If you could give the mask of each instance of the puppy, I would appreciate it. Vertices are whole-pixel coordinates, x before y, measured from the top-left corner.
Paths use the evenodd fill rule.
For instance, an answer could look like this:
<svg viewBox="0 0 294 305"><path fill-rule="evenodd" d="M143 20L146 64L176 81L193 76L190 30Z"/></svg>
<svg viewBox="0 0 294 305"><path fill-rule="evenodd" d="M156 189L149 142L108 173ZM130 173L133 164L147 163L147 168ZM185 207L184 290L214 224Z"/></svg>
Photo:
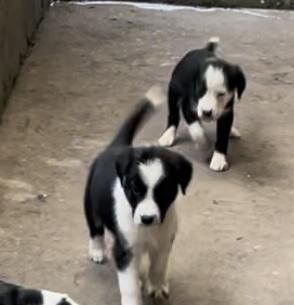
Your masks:
<svg viewBox="0 0 294 305"><path fill-rule="evenodd" d="M190 51L184 57L176 66L172 74L169 85L168 98L168 118L167 127L159 140L160 146L169 146L173 145L180 119L180 107L182 110L184 118L188 125L188 128L191 138L203 146L207 146L207 140L202 125L202 121L216 121L217 127L215 149L210 164L210 168L215 171L223 171L228 169L227 153L230 134L236 137L240 137L238 130L233 127L235 92L240 100L246 86L246 79L243 71L239 66L231 64L224 60L217 57L216 52L219 42L218 38L211 38L204 48Z"/></svg>
<svg viewBox="0 0 294 305"><path fill-rule="evenodd" d="M90 235L89 248L90 259L97 263L102 263L105 258L105 247L104 234L106 229L110 232L114 240L113 253L114 260L116 265L122 305L142 305L139 277L139 267L142 256L147 253L150 259L150 266L147 284L148 293L156 297L168 296L168 286L166 280L168 259L177 228L177 218L174 203L178 195L179 188L184 195L192 176L192 164L179 154L160 147L131 147L134 137L144 120L165 98L156 87L152 87L147 93L134 111L127 119L109 146L95 160L90 170L85 193L85 213Z"/></svg>
<svg viewBox="0 0 294 305"><path fill-rule="evenodd" d="M27 289L23 287L10 283L5 282L0 280L0 304L3 305L78 305L65 294L53 292L47 290Z"/></svg>

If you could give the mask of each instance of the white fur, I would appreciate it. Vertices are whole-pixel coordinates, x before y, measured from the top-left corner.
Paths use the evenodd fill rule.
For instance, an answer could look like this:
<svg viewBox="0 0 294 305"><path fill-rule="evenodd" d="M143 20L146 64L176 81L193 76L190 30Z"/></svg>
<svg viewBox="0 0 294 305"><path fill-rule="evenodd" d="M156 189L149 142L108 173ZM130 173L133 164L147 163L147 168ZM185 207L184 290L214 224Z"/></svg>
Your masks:
<svg viewBox="0 0 294 305"><path fill-rule="evenodd" d="M132 210L130 205L125 195L123 188L119 179L117 178L116 182L115 182L113 191L113 195L115 202L115 210L116 220L120 231L123 235L130 246L136 247L139 237L139 228L135 225L133 221ZM138 252L136 251L134 252L135 256L132 260L130 264L125 270L117 272L120 292L121 298L121 305L142 305L141 289L140 291L138 268Z"/></svg>
<svg viewBox="0 0 294 305"><path fill-rule="evenodd" d="M228 163L225 155L219 152L215 151L214 152L210 165L210 169L214 170L215 171L223 171L228 169Z"/></svg>
<svg viewBox="0 0 294 305"><path fill-rule="evenodd" d="M114 186L113 192L113 196L115 200L115 213L118 226L125 239L133 250L134 256L129 266L122 272L118 272L118 277L120 289L122 305L140 305L142 304L139 280L139 267L141 259L146 252L150 258L150 279L147 278L148 292L154 294L155 297L160 297L168 294L167 274L168 262L172 242L177 230L177 218L175 206L172 204L167 212L163 223L150 226L146 226L138 225L134 222L131 207L125 195L119 179L117 179ZM150 163L140 166L140 170L143 178L148 185L154 187L164 173L160 160L156 160Z"/></svg>
<svg viewBox="0 0 294 305"><path fill-rule="evenodd" d="M206 119L203 115L203 111L212 111L212 117L215 121L221 116L227 104L230 100L233 94L232 92L228 92L225 83L225 78L222 69L214 67L210 65L207 69L205 73L205 77L207 90L204 96L200 98L198 103L197 110L198 116L202 119ZM218 93L224 93L224 97L218 97Z"/></svg>
<svg viewBox="0 0 294 305"><path fill-rule="evenodd" d="M142 178L144 182L147 187L147 193L143 201L138 204L135 211L134 216L134 222L138 225L142 224L141 218L145 216L151 216L155 217L155 222L158 223L160 222L160 211L158 206L153 198L153 192L155 187L164 175L164 171L162 163L159 159L156 159L151 162L146 163L141 163L139 166L139 170Z"/></svg>
<svg viewBox="0 0 294 305"><path fill-rule="evenodd" d="M136 259L133 259L130 264L126 269L122 271L118 271L118 280L121 297L121 305L140 305L142 304L142 300L140 286L138 270L137 262Z"/></svg>
<svg viewBox="0 0 294 305"><path fill-rule="evenodd" d="M137 207L134 214L134 220L135 224L139 225L142 224L142 217L146 216L150 216L154 217L154 224L158 224L160 221L160 213L159 209L157 205L152 198L152 190L147 196Z"/></svg>
<svg viewBox="0 0 294 305"><path fill-rule="evenodd" d="M208 141L204 130L199 121L198 123L197 121L187 126L191 137L193 141L194 141L203 147L208 145Z"/></svg>
<svg viewBox="0 0 294 305"><path fill-rule="evenodd" d="M174 142L176 135L176 128L175 126L171 126L166 130L164 132L161 137L160 137L158 141L160 146L169 147L167 146L172 146Z"/></svg>
<svg viewBox="0 0 294 305"><path fill-rule="evenodd" d="M225 90L225 80L224 75L222 70L216 67L210 66L209 66L206 71L205 73L206 83L209 91L210 90L214 90L212 91L221 90Z"/></svg>
<svg viewBox="0 0 294 305"><path fill-rule="evenodd" d="M142 252L141 250L146 247L156 247L156 242L153 238L153 234L156 236L155 228L159 227L159 225L147 227L135 224L134 220L131 206L126 197L122 186L119 179L117 179L114 188L113 196L115 200L115 210L116 220L119 228L124 237L129 245L136 248L136 253L138 254Z"/></svg>
<svg viewBox="0 0 294 305"><path fill-rule="evenodd" d="M56 305L62 301L62 299L65 299L69 304L74 305L78 305L77 303L70 298L65 294L54 292L46 290L41 290L42 295L43 299L43 305Z"/></svg>
<svg viewBox="0 0 294 305"><path fill-rule="evenodd" d="M161 87L157 86L153 86L146 92L145 97L149 100L150 100L154 107L158 107L166 101L166 96L163 91Z"/></svg>
<svg viewBox="0 0 294 305"><path fill-rule="evenodd" d="M220 38L215 36L213 37L211 37L208 41L208 42L218 44L220 43Z"/></svg>
<svg viewBox="0 0 294 305"><path fill-rule="evenodd" d="M164 175L164 170L163 165L160 159L154 159L154 160L144 163L139 164L139 169L143 180L148 188L153 189L163 177Z"/></svg>
<svg viewBox="0 0 294 305"><path fill-rule="evenodd" d="M93 262L101 264L102 263L103 263L106 257L105 252L105 244L104 237L102 236L97 236L94 238L89 240L89 257Z"/></svg>
<svg viewBox="0 0 294 305"><path fill-rule="evenodd" d="M238 139L241 138L241 134L239 130L234 126L232 126L230 134L231 137L234 138Z"/></svg>
<svg viewBox="0 0 294 305"><path fill-rule="evenodd" d="M113 192L113 197L115 201L115 207L114 205L115 211L116 221L121 231L124 235L127 241L130 245L136 243L137 237L137 228L134 223L133 220L132 209L125 195L123 188L119 179L117 178L114 185Z"/></svg>

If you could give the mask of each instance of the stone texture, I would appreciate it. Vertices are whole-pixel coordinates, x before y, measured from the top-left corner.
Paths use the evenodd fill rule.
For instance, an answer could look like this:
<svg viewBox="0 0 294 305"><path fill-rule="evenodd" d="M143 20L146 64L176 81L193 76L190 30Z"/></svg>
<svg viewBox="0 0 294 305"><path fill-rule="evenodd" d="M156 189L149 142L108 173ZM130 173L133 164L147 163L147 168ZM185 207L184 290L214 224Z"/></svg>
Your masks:
<svg viewBox="0 0 294 305"><path fill-rule="evenodd" d="M28 47L32 42L33 36L36 28L39 24L44 15L45 10L49 4L49 0L8 0L10 1L0 0L0 115L3 110L7 99L15 81L20 67L27 53Z"/></svg>

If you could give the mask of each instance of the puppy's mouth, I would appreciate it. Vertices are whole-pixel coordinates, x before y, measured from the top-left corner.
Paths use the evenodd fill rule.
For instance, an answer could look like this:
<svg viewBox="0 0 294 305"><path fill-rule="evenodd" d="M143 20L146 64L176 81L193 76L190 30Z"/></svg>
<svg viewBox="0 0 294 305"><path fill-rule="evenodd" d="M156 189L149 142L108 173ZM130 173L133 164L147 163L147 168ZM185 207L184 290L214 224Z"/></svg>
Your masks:
<svg viewBox="0 0 294 305"><path fill-rule="evenodd" d="M216 120L216 118L215 117L211 117L201 116L201 120L205 122L211 122Z"/></svg>

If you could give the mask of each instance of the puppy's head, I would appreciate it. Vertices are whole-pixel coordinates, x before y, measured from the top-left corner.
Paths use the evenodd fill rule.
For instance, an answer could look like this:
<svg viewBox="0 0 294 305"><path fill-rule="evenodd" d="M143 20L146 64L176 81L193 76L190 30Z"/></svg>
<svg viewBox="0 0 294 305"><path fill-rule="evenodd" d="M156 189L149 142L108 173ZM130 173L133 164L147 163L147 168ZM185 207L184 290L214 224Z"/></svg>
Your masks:
<svg viewBox="0 0 294 305"><path fill-rule="evenodd" d="M196 82L196 94L198 98L197 113L200 119L205 121L216 120L225 112L226 108L233 98L236 92L239 100L241 98L246 86L246 81L245 74L239 66L230 64L220 59L216 58L212 59L208 59L203 68Z"/></svg>
<svg viewBox="0 0 294 305"><path fill-rule="evenodd" d="M169 208L177 198L179 187L184 195L192 176L192 164L182 156L176 153L164 149L151 147L150 148L134 149L123 154L118 159L116 165L117 172L126 197L132 209L134 224L139 225L148 226L162 223Z"/></svg>

